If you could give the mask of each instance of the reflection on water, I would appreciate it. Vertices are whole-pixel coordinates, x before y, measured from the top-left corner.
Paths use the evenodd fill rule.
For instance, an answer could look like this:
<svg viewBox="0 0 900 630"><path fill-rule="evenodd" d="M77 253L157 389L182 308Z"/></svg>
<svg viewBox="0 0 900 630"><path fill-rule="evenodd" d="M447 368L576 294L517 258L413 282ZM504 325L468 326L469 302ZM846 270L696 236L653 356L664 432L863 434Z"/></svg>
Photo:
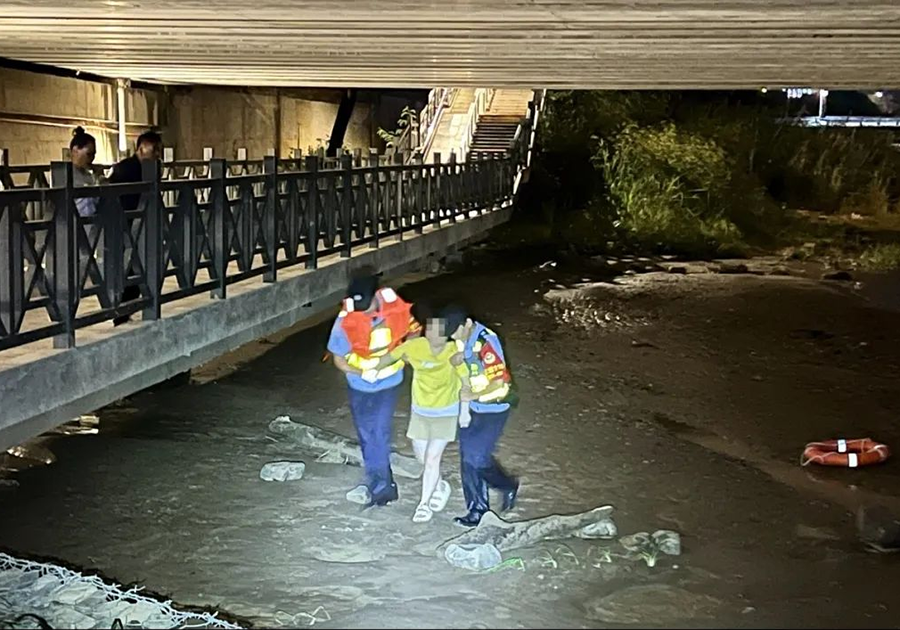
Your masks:
<svg viewBox="0 0 900 630"><path fill-rule="evenodd" d="M99 433L99 427L100 417L94 414L84 414L74 420L64 424L50 431L50 433L61 435L93 435Z"/></svg>
<svg viewBox="0 0 900 630"><path fill-rule="evenodd" d="M0 457L0 474L18 472L41 466L50 465L56 462L56 457L48 444L54 435L63 435L67 436L80 435L95 435L99 433L100 418L95 414L84 414L73 420L57 427L43 435L22 444L7 449Z"/></svg>

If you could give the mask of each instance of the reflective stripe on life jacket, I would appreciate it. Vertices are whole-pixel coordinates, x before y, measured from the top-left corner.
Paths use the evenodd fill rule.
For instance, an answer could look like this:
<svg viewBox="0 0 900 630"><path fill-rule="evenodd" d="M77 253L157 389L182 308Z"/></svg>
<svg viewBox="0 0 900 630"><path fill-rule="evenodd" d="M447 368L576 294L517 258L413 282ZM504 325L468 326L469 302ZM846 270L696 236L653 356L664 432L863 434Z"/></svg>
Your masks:
<svg viewBox="0 0 900 630"><path fill-rule="evenodd" d="M490 347L490 342L485 337L495 334L485 327L479 334L472 347L471 360L466 361L469 373L469 380L472 391L476 395L490 387L494 383L501 379L503 380L503 385L484 395L478 396L477 402L484 403L498 403L503 401L510 392L510 381L508 371L500 360L496 349ZM457 347L464 352L466 344L462 342L457 342ZM497 374L491 374L492 370L497 370Z"/></svg>
<svg viewBox="0 0 900 630"><path fill-rule="evenodd" d="M403 341L410 329L411 305L405 302L390 288L379 289L374 298L379 308L375 313L367 313L354 310L354 300L348 297L344 302L344 309L339 316L342 328L351 344L351 353L345 358L350 366L363 370L373 369L379 364L380 358L389 353ZM404 363L399 361L379 371L378 378L382 379L392 375L403 369ZM376 325L372 325L375 319L383 320Z"/></svg>

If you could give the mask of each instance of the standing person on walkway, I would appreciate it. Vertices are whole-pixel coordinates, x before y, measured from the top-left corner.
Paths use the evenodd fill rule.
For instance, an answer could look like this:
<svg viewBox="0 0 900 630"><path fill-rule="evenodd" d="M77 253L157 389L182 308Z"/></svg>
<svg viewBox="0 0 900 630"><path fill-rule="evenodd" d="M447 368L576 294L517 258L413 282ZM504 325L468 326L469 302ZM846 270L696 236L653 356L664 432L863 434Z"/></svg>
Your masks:
<svg viewBox="0 0 900 630"><path fill-rule="evenodd" d="M137 183L143 181L143 161L157 161L161 158L162 148L162 138L157 132L149 131L143 133L138 137L134 154L122 160L115 165L108 181L113 184L126 183ZM119 197L123 211L133 211L138 209L140 202L140 194L130 194ZM140 288L135 285L124 286L121 302L129 302L140 297ZM113 321L115 327L130 321L130 316L117 316Z"/></svg>
<svg viewBox="0 0 900 630"><path fill-rule="evenodd" d="M411 393L411 411L407 437L411 440L416 457L424 465L421 498L412 519L415 523L423 523L431 520L435 512L440 512L445 508L451 493L450 483L441 478L441 462L443 454L448 444L456 439L460 408L460 391L462 382L451 360L458 352L456 344L449 336L444 318L427 316L424 337L418 337L408 340L381 359L378 368L387 366L398 360L406 361L414 369Z"/></svg>
<svg viewBox="0 0 900 630"><path fill-rule="evenodd" d="M367 479L367 505L384 505L398 498L397 486L394 482L390 465L390 448L394 410L403 378L404 361L398 360L379 368L380 359L399 346L407 337L417 335L421 328L411 314L411 305L398 296L392 288L378 288L377 277L367 274L356 278L350 282L342 310L333 325L327 348L332 355L335 366L347 376L350 408L362 451Z"/></svg>
<svg viewBox="0 0 900 630"><path fill-rule="evenodd" d="M96 176L92 169L96 154L96 140L93 135L86 132L82 127L78 126L73 132L69 147L70 153L70 158L73 168L73 187L98 186L102 180ZM75 198L75 205L79 216L88 217L96 214L100 198L90 197Z"/></svg>
<svg viewBox="0 0 900 630"><path fill-rule="evenodd" d="M444 317L461 354L461 361L468 373L469 389L461 391L461 399L464 405L468 400L470 420L467 427L465 414L461 415L460 443L461 477L468 513L455 519L456 524L471 527L476 526L490 508L489 488L499 490L503 497L502 511L514 508L519 486L518 480L508 475L493 455L510 413L511 376L498 335L482 324L473 320L466 311L456 306L445 310Z"/></svg>
<svg viewBox="0 0 900 630"><path fill-rule="evenodd" d="M146 131L139 136L136 142L135 151L131 156L120 161L115 165L109 178L109 182L114 184L123 183L137 183L143 181L143 161L157 161L161 159L162 149L162 138L159 133L152 131ZM140 194L121 195L122 209L128 211L137 210L140 202Z"/></svg>

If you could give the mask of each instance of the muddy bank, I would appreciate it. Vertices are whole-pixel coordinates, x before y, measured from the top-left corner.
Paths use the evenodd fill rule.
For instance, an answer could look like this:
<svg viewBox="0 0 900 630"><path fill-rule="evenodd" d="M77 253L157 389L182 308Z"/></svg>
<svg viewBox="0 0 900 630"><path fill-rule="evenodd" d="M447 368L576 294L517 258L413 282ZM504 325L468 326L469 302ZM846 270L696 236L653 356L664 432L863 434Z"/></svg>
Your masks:
<svg viewBox="0 0 900 630"><path fill-rule="evenodd" d="M900 577L895 558L867 553L857 539L852 511L861 503L898 501L898 466L893 460L878 468L852 471L799 468L799 454L807 441L841 436L873 438L900 445L895 424L900 329L895 313L868 303L848 281L822 281L817 273L709 273L632 269L638 263L686 266L676 261L620 261L573 265L537 251L525 257L482 250L466 269L404 287L409 298L444 302L465 297L504 339L522 397L500 449L504 462L523 479L522 501L510 518L528 518L613 504L620 532L676 530L682 534L683 556L661 558L655 566L607 555L596 541L566 540L520 550L521 565L481 576L452 568L433 554L438 545L459 533L450 519L462 510L454 448L446 465L455 490L448 510L425 527L410 522L417 500L417 482L400 478L401 501L384 510L362 512L343 497L361 478L357 468L320 462L266 436L267 424L280 414L349 436L352 430L341 377L321 361L328 323L249 349L199 373L190 385L148 392L100 412L100 433L55 438L46 444L57 461L15 474L19 487L3 490L0 545L96 569L123 583L139 582L184 604L218 607L267 627L314 622L341 627L587 627L601 626L880 627L896 623L893 582ZM307 463L302 480L270 484L259 479L260 468L268 461L298 459ZM396 409L395 442L404 453L408 401L406 396Z"/></svg>

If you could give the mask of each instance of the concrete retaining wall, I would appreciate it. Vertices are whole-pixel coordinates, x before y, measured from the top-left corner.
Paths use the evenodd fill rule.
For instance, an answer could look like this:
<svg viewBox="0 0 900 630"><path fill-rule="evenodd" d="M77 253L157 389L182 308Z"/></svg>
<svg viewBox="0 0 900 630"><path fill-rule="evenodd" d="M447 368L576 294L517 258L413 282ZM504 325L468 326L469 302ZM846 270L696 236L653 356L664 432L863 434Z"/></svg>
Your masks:
<svg viewBox="0 0 900 630"><path fill-rule="evenodd" d="M249 159L261 159L271 148L279 148L281 157L289 157L292 148L309 149L326 143L331 133L341 96L341 90L199 87L160 87L151 89L127 89L126 113L129 153L138 134L154 126L162 131L166 146L174 148L176 159L202 159L204 147L213 147L216 158L237 159L237 148L246 148ZM113 164L118 158L116 87L112 82L89 81L9 68L0 68L0 148L9 149L12 165L44 164L61 159L63 149L68 147L74 127L80 124L97 139L97 163ZM376 104L358 100L343 145L350 149L378 146ZM406 100L387 98L381 107L394 122Z"/></svg>
<svg viewBox="0 0 900 630"><path fill-rule="evenodd" d="M212 300L202 294L166 306L161 320L129 326L75 349L58 352L0 372L0 449L18 444L55 426L204 363L257 338L277 332L304 319L336 308L353 271L368 265L387 276L400 275L484 236L490 229L508 220L512 209L506 208L396 242L383 242L379 249L358 249L351 258L330 257L320 260L319 270L287 269L280 271L278 282L264 285L259 278L230 286L227 300Z"/></svg>

